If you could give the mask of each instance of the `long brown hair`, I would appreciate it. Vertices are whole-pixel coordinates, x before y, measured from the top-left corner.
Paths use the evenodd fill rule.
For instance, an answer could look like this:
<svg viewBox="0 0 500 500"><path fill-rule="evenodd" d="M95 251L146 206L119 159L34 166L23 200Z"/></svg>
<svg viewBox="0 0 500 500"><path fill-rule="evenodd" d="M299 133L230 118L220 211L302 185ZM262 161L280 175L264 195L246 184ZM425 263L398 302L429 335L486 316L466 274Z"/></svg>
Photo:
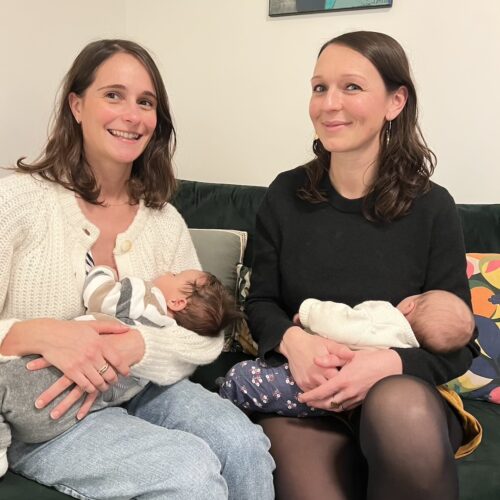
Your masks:
<svg viewBox="0 0 500 500"><path fill-rule="evenodd" d="M380 132L380 146L377 176L368 193L363 209L364 216L369 220L374 221L388 222L403 216L408 213L415 198L430 189L430 177L435 169L436 159L434 153L428 148L418 123L417 97L407 57L401 45L391 37L383 33L363 31L345 33L330 40L321 47L318 58L328 45L342 45L358 52L369 60L378 71L388 92L393 92L402 86L406 87L408 94L407 101L402 111L391 123L386 122ZM316 158L306 166L308 179L305 186L299 190L298 195L301 199L314 203L326 201L326 196L320 189L320 181L329 169L331 153L326 150L319 139L314 139L313 148Z"/></svg>
<svg viewBox="0 0 500 500"><path fill-rule="evenodd" d="M64 79L47 144L38 159L31 163L26 163L24 158L17 160L17 171L36 173L48 180L59 184L73 191L90 203L98 204L100 190L92 170L85 158L82 132L71 111L68 97L72 93L82 96L95 79L96 73L101 64L117 53L126 53L131 55L144 65L153 82L157 98L157 123L153 136L144 151L133 163L128 189L131 203L137 203L140 199L144 200L146 206L158 209L171 199L176 187L172 164L172 158L175 148L175 132L169 107L168 98L160 73L153 59L143 47L132 41L116 39L94 41L85 47L76 58Z"/></svg>

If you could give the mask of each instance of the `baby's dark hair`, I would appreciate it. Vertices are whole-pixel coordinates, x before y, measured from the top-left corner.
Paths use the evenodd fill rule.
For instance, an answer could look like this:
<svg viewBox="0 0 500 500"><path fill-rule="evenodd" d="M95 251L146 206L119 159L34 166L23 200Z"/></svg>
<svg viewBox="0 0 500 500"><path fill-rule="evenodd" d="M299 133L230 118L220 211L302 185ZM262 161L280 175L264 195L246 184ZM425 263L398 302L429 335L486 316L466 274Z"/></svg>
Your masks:
<svg viewBox="0 0 500 500"><path fill-rule="evenodd" d="M197 333L203 336L215 337L225 328L238 319L243 318L244 314L238 309L234 298L217 277L210 273L204 272L205 279L201 279L188 283L185 290L187 297L187 304L185 308L179 311L174 311L173 316L177 323L181 326Z"/></svg>

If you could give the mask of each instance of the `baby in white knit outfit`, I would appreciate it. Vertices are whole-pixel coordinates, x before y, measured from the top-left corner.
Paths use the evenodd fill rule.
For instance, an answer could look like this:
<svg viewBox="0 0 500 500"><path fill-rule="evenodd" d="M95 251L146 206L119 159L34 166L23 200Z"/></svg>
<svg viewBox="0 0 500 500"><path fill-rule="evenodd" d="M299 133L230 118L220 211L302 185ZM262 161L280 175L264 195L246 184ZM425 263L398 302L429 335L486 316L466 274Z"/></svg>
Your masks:
<svg viewBox="0 0 500 500"><path fill-rule="evenodd" d="M294 322L308 331L345 345L354 350L371 348L410 347L417 347L421 346L434 352L449 352L449 339L452 334L454 339L458 334L465 344L469 340L474 328L474 319L470 308L457 295L441 290L432 290L421 294L410 296L402 300L396 307L385 301L364 301L353 308L341 303L308 299L302 302L298 314L294 316Z"/></svg>
<svg viewBox="0 0 500 500"><path fill-rule="evenodd" d="M367 349L423 347L432 351L443 353L449 351L449 338L461 338L464 344L471 338L475 324L472 312L465 302L455 295L445 291L434 290L405 298L395 307L386 301L366 301L352 308L341 303L308 299L302 302L298 313L294 317L294 322L310 333L319 335L345 345L354 350ZM247 412L277 413L281 415L299 417L329 415L328 411L311 408L297 399L301 392L294 380L287 363L272 367L259 358L254 361L243 361L232 367L221 382L219 394Z"/></svg>
<svg viewBox="0 0 500 500"><path fill-rule="evenodd" d="M88 315L76 318L80 320L105 319L116 319L128 325L146 324L150 326L165 327L174 322L203 336L218 336L222 329L241 314L235 307L234 298L216 277L209 273L198 270L186 270L176 274L166 273L150 282L134 277L128 277L118 281L113 270L105 266L96 266L88 273L83 292L83 299ZM1 383L0 390L0 477L5 474L8 465L6 452L11 440L11 433L26 443L35 443L47 441L62 433L77 422L78 404L74 406L58 420L51 420L49 411L69 393L69 389L56 399L49 407L39 410L34 407L34 401L41 393L59 379L62 373L53 367L34 372L26 370L26 363L38 356L26 356L0 364ZM118 382L100 396L93 404L92 411L109 406L116 406L129 400L147 384L148 380L119 376Z"/></svg>

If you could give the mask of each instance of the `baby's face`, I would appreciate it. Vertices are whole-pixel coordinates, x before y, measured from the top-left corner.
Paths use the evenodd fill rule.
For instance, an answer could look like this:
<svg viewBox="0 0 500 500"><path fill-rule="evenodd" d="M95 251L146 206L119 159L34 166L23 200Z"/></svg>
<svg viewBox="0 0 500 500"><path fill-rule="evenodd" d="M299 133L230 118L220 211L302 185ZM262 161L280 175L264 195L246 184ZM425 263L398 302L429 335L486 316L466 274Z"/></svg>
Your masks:
<svg viewBox="0 0 500 500"><path fill-rule="evenodd" d="M163 293L167 299L175 298L181 296L185 296L186 294L185 290L189 283L197 282L200 280L205 279L205 274L203 271L195 270L186 270L179 273L165 273L161 278L161 288Z"/></svg>

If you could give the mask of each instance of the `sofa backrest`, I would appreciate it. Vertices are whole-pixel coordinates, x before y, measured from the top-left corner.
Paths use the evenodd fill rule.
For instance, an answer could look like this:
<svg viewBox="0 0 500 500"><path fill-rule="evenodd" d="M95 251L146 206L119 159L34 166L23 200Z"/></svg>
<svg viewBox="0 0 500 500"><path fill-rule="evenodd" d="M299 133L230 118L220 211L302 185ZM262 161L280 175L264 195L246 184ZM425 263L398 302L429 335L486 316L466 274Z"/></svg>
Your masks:
<svg viewBox="0 0 500 500"><path fill-rule="evenodd" d="M458 204L457 207L461 220L464 233L466 252L489 253L500 253L500 204Z"/></svg>
<svg viewBox="0 0 500 500"><path fill-rule="evenodd" d="M255 229L255 216L266 191L266 187L226 184L210 183L191 181L180 181L179 189L173 203L185 219L190 228L219 229L234 229L247 231L249 237L244 259L245 265L251 265L252 254L253 236ZM477 204L458 204L458 210L464 231L465 243L467 252L500 252L500 204L481 205Z"/></svg>
<svg viewBox="0 0 500 500"><path fill-rule="evenodd" d="M218 229L232 229L246 231L248 235L248 240L243 262L250 267L252 259L253 237L255 230L255 216L266 191L266 187L210 183L191 181L180 181L179 188L173 203L184 218L189 228Z"/></svg>

